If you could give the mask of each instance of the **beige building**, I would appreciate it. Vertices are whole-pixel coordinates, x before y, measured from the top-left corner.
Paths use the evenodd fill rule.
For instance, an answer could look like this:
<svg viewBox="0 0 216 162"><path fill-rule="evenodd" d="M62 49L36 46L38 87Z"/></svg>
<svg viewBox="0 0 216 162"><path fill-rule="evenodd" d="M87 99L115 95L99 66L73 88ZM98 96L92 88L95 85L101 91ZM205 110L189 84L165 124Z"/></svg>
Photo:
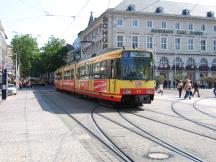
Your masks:
<svg viewBox="0 0 216 162"><path fill-rule="evenodd" d="M2 69L6 68L6 64L7 50L7 46L6 41L7 37L5 33L4 29L1 23L1 20L0 23L0 84L2 80Z"/></svg>
<svg viewBox="0 0 216 162"><path fill-rule="evenodd" d="M169 1L133 0L125 0L116 7L105 11L100 17L95 19L91 16L88 27L83 31L79 33L79 36L81 44L81 58L84 59L99 55L110 50L122 48L146 48L151 49L156 53L155 70L156 75L164 75L168 81L181 76L188 77L194 81L200 79L205 76L211 76L216 74L216 19L214 13L216 11L216 7L193 4L173 2Z"/></svg>

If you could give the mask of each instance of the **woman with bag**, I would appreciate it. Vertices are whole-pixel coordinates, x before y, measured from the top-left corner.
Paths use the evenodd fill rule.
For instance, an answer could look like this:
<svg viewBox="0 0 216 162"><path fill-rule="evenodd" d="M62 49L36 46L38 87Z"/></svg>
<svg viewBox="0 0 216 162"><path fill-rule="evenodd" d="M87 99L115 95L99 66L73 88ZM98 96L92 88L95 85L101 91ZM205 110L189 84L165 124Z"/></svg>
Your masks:
<svg viewBox="0 0 216 162"><path fill-rule="evenodd" d="M183 85L182 80L179 80L177 87L177 88L179 92L179 98L181 98L182 91L183 89Z"/></svg>
<svg viewBox="0 0 216 162"><path fill-rule="evenodd" d="M188 78L186 81L186 83L184 87L184 91L185 89L186 93L184 97L185 100L188 96L190 100L191 98L191 87L192 89L190 81Z"/></svg>

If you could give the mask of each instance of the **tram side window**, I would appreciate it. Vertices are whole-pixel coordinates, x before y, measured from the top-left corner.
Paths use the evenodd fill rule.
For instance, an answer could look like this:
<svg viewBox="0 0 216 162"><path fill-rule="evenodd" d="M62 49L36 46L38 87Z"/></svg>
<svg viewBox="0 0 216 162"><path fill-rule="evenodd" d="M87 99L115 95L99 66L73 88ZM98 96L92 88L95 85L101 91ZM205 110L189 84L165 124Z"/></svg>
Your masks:
<svg viewBox="0 0 216 162"><path fill-rule="evenodd" d="M80 79L83 80L85 79L85 66L81 66L83 67L80 67Z"/></svg>
<svg viewBox="0 0 216 162"><path fill-rule="evenodd" d="M100 79L108 79L108 74L107 61L103 61L101 62L100 73Z"/></svg>
<svg viewBox="0 0 216 162"><path fill-rule="evenodd" d="M78 67L77 70L77 75L76 73L77 77L78 81L80 78L80 67Z"/></svg>
<svg viewBox="0 0 216 162"><path fill-rule="evenodd" d="M69 70L65 71L64 72L64 80L70 80L71 78L71 71Z"/></svg>
<svg viewBox="0 0 216 162"><path fill-rule="evenodd" d="M55 74L55 80L61 80L62 79L61 74L61 72L59 72Z"/></svg>
<svg viewBox="0 0 216 162"><path fill-rule="evenodd" d="M74 78L74 69L71 69L71 80L75 79Z"/></svg>
<svg viewBox="0 0 216 162"><path fill-rule="evenodd" d="M96 63L93 65L93 67L94 79L100 79L100 62Z"/></svg>
<svg viewBox="0 0 216 162"><path fill-rule="evenodd" d="M111 60L111 78L114 79L121 79L121 66L120 59L113 59L115 60Z"/></svg>
<svg viewBox="0 0 216 162"><path fill-rule="evenodd" d="M90 64L89 67L89 79L93 79L93 64Z"/></svg>
<svg viewBox="0 0 216 162"><path fill-rule="evenodd" d="M86 64L85 67L85 74L84 79L89 79L89 72L90 68L88 64Z"/></svg>

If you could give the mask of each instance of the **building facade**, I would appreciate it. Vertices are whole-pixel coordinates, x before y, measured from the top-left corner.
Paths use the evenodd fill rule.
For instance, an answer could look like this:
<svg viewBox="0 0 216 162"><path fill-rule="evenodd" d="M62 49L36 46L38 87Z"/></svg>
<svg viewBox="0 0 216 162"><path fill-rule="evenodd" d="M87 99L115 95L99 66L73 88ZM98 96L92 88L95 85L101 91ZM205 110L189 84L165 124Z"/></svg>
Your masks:
<svg viewBox="0 0 216 162"><path fill-rule="evenodd" d="M0 23L0 85L2 81L2 71L5 67L6 69L7 57L7 45L6 41L7 37L4 31L4 29L1 23L1 20Z"/></svg>
<svg viewBox="0 0 216 162"><path fill-rule="evenodd" d="M207 6L167 1L155 1L155 3L149 0L125 0L113 9L109 9L98 18L91 22L85 30L79 33L79 36L81 44L81 56L83 60L103 53L112 50L122 48L129 48L150 49L154 51L156 56L155 65L155 71L156 75L164 75L167 80L172 80L178 77L189 78L193 81L198 80L206 76L216 75L216 19L214 13L216 8Z"/></svg>

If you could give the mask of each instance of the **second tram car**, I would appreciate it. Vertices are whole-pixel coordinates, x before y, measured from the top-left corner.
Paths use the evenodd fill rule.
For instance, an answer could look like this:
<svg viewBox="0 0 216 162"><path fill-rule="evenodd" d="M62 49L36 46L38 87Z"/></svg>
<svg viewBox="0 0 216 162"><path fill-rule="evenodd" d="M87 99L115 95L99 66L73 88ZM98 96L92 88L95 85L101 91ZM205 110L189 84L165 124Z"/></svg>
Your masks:
<svg viewBox="0 0 216 162"><path fill-rule="evenodd" d="M76 93L117 103L140 105L144 103L150 103L154 98L154 68L153 64L154 56L153 52L146 50L131 49L133 50L117 50L113 51L82 61L81 62L60 68L55 71L55 79L54 84L57 89Z"/></svg>

